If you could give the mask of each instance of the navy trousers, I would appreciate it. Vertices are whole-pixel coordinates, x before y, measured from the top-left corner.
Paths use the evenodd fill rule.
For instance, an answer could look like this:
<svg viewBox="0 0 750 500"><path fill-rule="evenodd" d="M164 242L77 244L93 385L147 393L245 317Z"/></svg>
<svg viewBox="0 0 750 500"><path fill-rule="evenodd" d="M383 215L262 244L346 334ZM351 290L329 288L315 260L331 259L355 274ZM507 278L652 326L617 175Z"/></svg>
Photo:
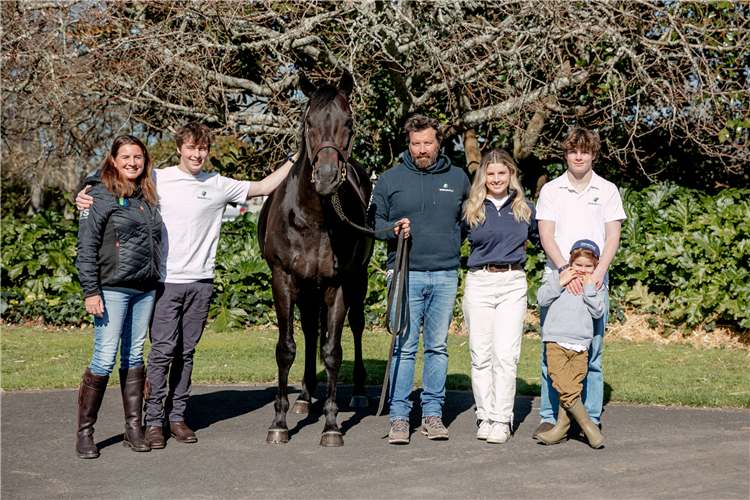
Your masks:
<svg viewBox="0 0 750 500"><path fill-rule="evenodd" d="M151 392L145 400L146 425L164 426L167 421L183 421L187 400L191 391L191 378L195 348L201 337L206 323L213 289L213 281L201 281L187 284L159 283L156 290L155 303L150 332L151 348L147 364L147 374Z"/></svg>

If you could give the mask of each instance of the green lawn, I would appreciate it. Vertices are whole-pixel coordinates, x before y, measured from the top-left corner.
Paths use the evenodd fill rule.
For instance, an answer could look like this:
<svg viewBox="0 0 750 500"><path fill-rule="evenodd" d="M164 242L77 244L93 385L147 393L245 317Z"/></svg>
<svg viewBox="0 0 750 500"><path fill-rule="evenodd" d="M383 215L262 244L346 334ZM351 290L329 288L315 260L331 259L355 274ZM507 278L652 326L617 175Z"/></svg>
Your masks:
<svg viewBox="0 0 750 500"><path fill-rule="evenodd" d="M626 341L605 342L603 358L605 381L605 400L634 403L723 407L750 407L750 352L739 350L697 349L683 345L664 346ZM62 388L79 386L81 373L90 361L93 350L93 329L75 330L30 328L4 326L0 346L2 357L0 386L5 390ZM276 381L275 346L277 332L271 328L219 332L207 331L199 344L195 357L194 382L272 382ZM449 336L448 389L470 390L470 359L467 336ZM524 339L518 371L517 390L519 394L538 395L540 380L540 340ZM390 337L386 334L366 332L363 341L364 356L368 375L367 384L378 385L382 383ZM353 352L351 335L344 332L344 360L341 373L341 383L351 383ZM300 382L304 356L304 337L299 333L297 359L290 373L290 382ZM416 386L421 384L421 354L418 360ZM325 381L325 371L318 361L318 378ZM110 380L111 384L119 384L116 369Z"/></svg>

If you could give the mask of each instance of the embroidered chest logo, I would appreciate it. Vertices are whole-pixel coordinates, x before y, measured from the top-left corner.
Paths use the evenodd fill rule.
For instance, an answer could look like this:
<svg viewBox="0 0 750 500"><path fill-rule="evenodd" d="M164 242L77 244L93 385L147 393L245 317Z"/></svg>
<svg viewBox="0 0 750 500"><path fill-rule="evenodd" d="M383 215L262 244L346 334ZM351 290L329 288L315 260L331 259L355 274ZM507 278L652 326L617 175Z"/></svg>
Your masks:
<svg viewBox="0 0 750 500"><path fill-rule="evenodd" d="M207 191L202 191L197 198L199 199L208 200L212 200L212 198L207 196Z"/></svg>
<svg viewBox="0 0 750 500"><path fill-rule="evenodd" d="M447 183L445 183L440 189L439 187L439 191L444 192L454 192L454 190L449 188L449 184Z"/></svg>
<svg viewBox="0 0 750 500"><path fill-rule="evenodd" d="M599 202L599 197L595 197L587 204L592 205L601 206L602 204L603 203Z"/></svg>

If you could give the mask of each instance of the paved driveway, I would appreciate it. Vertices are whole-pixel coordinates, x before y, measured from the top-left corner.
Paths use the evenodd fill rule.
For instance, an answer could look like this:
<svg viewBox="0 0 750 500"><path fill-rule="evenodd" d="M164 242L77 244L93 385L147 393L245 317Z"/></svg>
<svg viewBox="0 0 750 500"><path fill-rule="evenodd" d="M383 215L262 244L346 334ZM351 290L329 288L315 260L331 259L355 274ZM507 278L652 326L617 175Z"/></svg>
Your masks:
<svg viewBox="0 0 750 500"><path fill-rule="evenodd" d="M102 452L98 460L80 460L74 454L77 390L1 393L2 421L1 493L3 500L72 498L123 499L146 498L170 499L271 498L514 498L750 498L750 411L608 404L603 415L605 447L599 451L578 440L547 447L530 439L538 420L538 399L519 397L516 401L516 433L505 445L490 445L477 439L471 392L449 391L443 417L450 431L450 441L433 442L416 432L407 447L387 444L388 416L374 417L375 407L354 412L346 408L351 388L341 387L339 400L342 406L338 419L344 433L345 447L333 449L318 446L322 425L322 400L317 399L309 416L289 415L290 442L283 446L265 445L266 432L273 418L274 387L245 385L202 385L194 387L187 420L200 440L195 444L180 444L170 440L165 449L137 454L122 446L123 416L119 388L110 388L105 396L94 436ZM374 399L380 392L374 386L367 391ZM412 418L412 429L418 429L418 414ZM325 397L322 385L314 397Z"/></svg>

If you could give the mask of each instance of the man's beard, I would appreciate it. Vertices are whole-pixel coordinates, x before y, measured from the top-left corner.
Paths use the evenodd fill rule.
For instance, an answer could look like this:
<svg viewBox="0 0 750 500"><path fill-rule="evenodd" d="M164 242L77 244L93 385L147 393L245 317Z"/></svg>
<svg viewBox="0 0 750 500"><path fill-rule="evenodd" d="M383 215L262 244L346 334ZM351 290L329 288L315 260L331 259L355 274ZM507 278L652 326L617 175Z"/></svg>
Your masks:
<svg viewBox="0 0 750 500"><path fill-rule="evenodd" d="M433 165L436 161L439 155L439 149L436 149L434 153L430 156L422 156L413 159L416 165L417 165L419 169L426 169Z"/></svg>

